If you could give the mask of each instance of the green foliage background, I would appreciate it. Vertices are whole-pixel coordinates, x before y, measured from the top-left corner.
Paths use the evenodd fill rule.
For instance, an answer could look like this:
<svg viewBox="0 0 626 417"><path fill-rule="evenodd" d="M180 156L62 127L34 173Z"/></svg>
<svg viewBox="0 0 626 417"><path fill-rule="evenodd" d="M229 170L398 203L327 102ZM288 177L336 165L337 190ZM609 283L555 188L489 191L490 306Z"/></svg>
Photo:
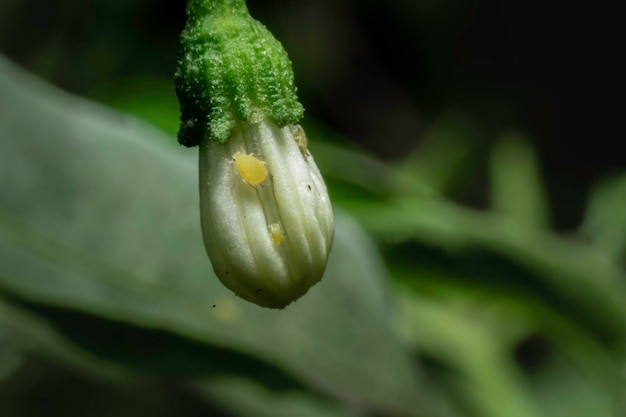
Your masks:
<svg viewBox="0 0 626 417"><path fill-rule="evenodd" d="M336 240L324 280L302 299L282 312L262 309L232 296L214 277L200 238L195 151L182 149L175 142L179 114L172 84L176 37L182 26L156 29L158 1L50 2L22 21L28 2L7 1L0 4L0 48L24 67L0 58L0 416L216 415L241 416L609 417L625 415L626 291L624 284L626 252L626 178L621 171L596 185L579 228L566 234L554 232L536 154L515 115L515 106L507 107L513 116L490 123L461 103L423 105L420 135L404 125L413 92L381 107L379 116L397 121L413 139L403 142L409 152L391 162L382 162L331 129L319 109L304 119L314 157L326 177L337 212ZM278 23L294 6L267 6L254 16L273 24L293 60L304 103L323 109L324 96L333 80L333 59L320 50L325 41ZM421 2L421 13L407 14L422 31L433 31L427 16L453 25L456 14ZM476 209L460 203L479 178L488 197L484 208ZM33 72L86 99L63 92L28 72ZM327 16L317 17L332 28L338 23ZM89 35L75 41L72 30ZM488 136L488 149L476 139ZM60 19L41 20L46 12ZM436 27L445 39L446 25ZM419 39L421 30L405 35Z"/></svg>

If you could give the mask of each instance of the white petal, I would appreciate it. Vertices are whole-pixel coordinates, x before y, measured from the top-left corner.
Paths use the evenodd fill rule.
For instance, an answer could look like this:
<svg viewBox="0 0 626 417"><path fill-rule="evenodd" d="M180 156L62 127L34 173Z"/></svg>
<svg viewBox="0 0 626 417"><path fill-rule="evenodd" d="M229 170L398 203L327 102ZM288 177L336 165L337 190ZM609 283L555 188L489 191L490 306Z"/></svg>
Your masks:
<svg viewBox="0 0 626 417"><path fill-rule="evenodd" d="M302 142L291 127L280 128L268 121L257 123L242 123L236 127L230 139L224 145L207 139L200 146L200 185L202 229L206 249L217 275L224 284L242 298L266 307L281 308L305 294L309 288L322 278L333 237L333 213L326 187L312 156L302 149ZM239 153L253 156L265 164L269 175L260 184L252 185L246 181L246 173L233 162L233 155ZM275 238L280 231L280 239Z"/></svg>

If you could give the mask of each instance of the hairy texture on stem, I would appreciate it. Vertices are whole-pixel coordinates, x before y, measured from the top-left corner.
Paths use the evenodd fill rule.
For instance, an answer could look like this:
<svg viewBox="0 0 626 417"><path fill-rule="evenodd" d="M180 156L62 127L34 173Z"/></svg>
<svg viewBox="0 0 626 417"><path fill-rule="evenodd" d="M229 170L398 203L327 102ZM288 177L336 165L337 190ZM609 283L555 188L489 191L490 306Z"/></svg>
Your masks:
<svg viewBox="0 0 626 417"><path fill-rule="evenodd" d="M190 0L187 7L188 20L180 39L175 85L181 108L181 122L178 139L184 146L197 146L204 137L220 142L227 141L238 121L256 122L266 118L281 126L297 123L303 117L303 108L297 98L291 63L283 47L262 24L251 17L243 0Z"/></svg>

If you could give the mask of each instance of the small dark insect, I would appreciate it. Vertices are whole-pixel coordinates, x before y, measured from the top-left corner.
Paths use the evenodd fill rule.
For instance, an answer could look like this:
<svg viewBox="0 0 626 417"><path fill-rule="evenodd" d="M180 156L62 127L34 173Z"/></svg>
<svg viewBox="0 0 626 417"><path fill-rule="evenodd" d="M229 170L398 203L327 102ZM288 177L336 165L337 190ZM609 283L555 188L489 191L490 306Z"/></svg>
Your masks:
<svg viewBox="0 0 626 417"><path fill-rule="evenodd" d="M213 304L212 307L215 308L216 306L216 304Z"/></svg>
<svg viewBox="0 0 626 417"><path fill-rule="evenodd" d="M310 191L312 189L311 185L307 185L308 190Z"/></svg>

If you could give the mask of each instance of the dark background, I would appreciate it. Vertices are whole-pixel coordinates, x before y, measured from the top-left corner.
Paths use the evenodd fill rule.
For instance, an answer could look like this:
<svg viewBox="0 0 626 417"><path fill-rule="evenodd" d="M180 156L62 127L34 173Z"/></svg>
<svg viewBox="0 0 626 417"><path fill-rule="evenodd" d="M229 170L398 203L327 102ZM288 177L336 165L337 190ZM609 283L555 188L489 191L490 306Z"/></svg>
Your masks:
<svg viewBox="0 0 626 417"><path fill-rule="evenodd" d="M302 0L248 1L253 16L265 23L284 44L293 61L299 90L309 117L319 120L386 161L401 158L421 140L423 131L441 115L459 114L476 129L478 149L486 149L495 136L512 129L523 132L538 149L554 215L552 224L559 230L573 230L580 221L590 185L605 175L626 166L626 154L621 149L622 106L618 89L623 74L618 65L623 50L617 5L594 3L522 1L418 0L375 1L367 0ZM185 22L185 1L145 0L0 0L0 52L69 91L88 96L137 77L171 78L175 67L177 37ZM475 183L457 198L478 207L484 205L484 164L477 163Z"/></svg>

